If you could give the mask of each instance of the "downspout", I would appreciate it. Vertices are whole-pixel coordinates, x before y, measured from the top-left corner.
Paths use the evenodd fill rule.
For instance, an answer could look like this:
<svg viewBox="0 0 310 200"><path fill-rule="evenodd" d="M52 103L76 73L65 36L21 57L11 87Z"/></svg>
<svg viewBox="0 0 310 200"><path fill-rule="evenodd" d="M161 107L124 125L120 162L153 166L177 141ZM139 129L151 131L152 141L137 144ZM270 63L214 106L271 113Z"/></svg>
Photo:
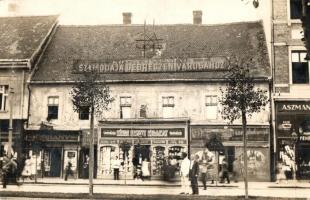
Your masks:
<svg viewBox="0 0 310 200"><path fill-rule="evenodd" d="M271 171L270 169L271 175L271 181L275 181L276 177L276 150L277 149L276 140L275 120L275 101L274 97L275 91L275 79L276 81L275 72L275 60L274 41L274 0L271 0L271 21L271 42L270 40L271 46L270 50L271 52L271 60L272 78L270 84L271 84L270 89L271 89L270 96L271 104L270 102L271 116L271 132L272 136L270 142L270 146L272 143L271 156Z"/></svg>
<svg viewBox="0 0 310 200"><path fill-rule="evenodd" d="M28 129L29 125L30 112L30 108L31 102L30 104L31 97L31 93L30 82L27 86L28 92L28 99L27 114L27 121L26 126Z"/></svg>

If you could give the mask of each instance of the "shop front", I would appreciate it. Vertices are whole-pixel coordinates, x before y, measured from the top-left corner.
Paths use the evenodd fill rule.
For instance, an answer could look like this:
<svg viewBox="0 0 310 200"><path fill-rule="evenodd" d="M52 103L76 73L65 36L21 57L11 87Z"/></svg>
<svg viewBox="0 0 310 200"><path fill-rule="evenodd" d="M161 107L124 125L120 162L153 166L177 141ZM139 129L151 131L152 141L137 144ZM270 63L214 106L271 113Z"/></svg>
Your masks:
<svg viewBox="0 0 310 200"><path fill-rule="evenodd" d="M276 102L276 126L277 148L277 165L278 169L285 170L285 174L287 179L291 179L310 180L310 113L310 102L306 101L282 101L280 102Z"/></svg>
<svg viewBox="0 0 310 200"><path fill-rule="evenodd" d="M37 177L64 177L66 168L69 163L71 163L71 169L73 172L75 178L78 174L78 159L80 147L80 135L79 131L71 131L49 130L27 130L25 135L26 149L26 153L29 158L36 166L36 171Z"/></svg>
<svg viewBox="0 0 310 200"><path fill-rule="evenodd" d="M120 174L120 178L125 179L131 179L135 178L139 175L143 162L148 163L149 167L149 172L152 178L159 179L164 178L165 169L169 168L173 169L173 175L177 176L182 156L182 152L188 152L188 121L186 120L167 121L161 120L137 120L133 121L113 121L101 123L99 125L98 144L98 178L102 178L111 179L113 174L112 163L116 156L120 159L121 163Z"/></svg>
<svg viewBox="0 0 310 200"><path fill-rule="evenodd" d="M223 149L218 152L212 151L215 158L213 162L214 166L215 166L214 173L219 173L222 159L225 158L228 164L228 170L232 177L234 173L236 180L243 180L243 165L244 161L243 156L243 132L241 126L210 125L192 125L190 129L191 130L190 149L191 154L201 154L210 144L214 138L218 138L219 142L223 145ZM248 148L247 152L248 162L248 177L250 181L270 181L270 157L269 138L270 130L269 126L255 126L249 125L247 129L248 141ZM219 174L215 174L215 177L219 177Z"/></svg>

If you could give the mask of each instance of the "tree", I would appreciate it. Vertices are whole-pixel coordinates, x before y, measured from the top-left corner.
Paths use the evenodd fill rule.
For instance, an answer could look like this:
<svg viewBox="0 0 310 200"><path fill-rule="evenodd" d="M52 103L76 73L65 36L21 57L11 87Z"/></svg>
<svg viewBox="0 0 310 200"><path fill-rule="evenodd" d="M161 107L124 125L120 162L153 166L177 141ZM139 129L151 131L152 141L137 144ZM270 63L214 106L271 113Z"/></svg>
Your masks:
<svg viewBox="0 0 310 200"><path fill-rule="evenodd" d="M251 60L239 59L230 59L229 65L230 73L228 74L226 88L224 89L221 88L222 97L220 100L221 105L223 106L222 113L223 118L231 123L238 119L242 118L243 136L243 145L244 167L245 197L247 200L248 196L248 188L247 165L247 117L251 117L253 113L258 112L265 108L268 102L267 91L259 88L255 88L255 79L250 73L249 67L253 65Z"/></svg>
<svg viewBox="0 0 310 200"><path fill-rule="evenodd" d="M307 55L305 59L308 60L310 60L310 0L302 0L302 16L301 18L304 35L303 41L307 50Z"/></svg>
<svg viewBox="0 0 310 200"><path fill-rule="evenodd" d="M89 194L93 195L94 158L94 146L93 142L94 126L94 119L95 115L98 116L102 116L103 112L109 109L109 105L115 100L111 96L111 92L109 86L108 87L103 79L103 81L99 79L99 75L94 72L85 72L82 77L75 82L70 93L72 97L73 108L75 112L85 111L85 107L88 109L90 116L90 140L89 146L90 150L89 171Z"/></svg>

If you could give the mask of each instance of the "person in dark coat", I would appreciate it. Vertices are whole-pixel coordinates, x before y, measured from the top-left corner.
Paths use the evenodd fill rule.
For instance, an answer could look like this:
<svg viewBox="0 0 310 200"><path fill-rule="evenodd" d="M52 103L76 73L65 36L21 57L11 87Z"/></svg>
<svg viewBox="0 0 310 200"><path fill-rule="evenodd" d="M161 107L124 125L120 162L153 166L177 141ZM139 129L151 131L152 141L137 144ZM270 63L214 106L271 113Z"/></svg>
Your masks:
<svg viewBox="0 0 310 200"><path fill-rule="evenodd" d="M228 168L228 164L225 158L222 160L222 166L221 164L222 170L222 174L220 183L224 183L226 178L228 185L230 182Z"/></svg>
<svg viewBox="0 0 310 200"><path fill-rule="evenodd" d="M191 155L191 163L189 176L190 178L193 195L198 195L199 193L198 184L199 168L199 156L197 155Z"/></svg>
<svg viewBox="0 0 310 200"><path fill-rule="evenodd" d="M72 169L72 163L69 161L68 161L65 172L65 179L63 180L67 181L68 180L68 176L70 175L73 176L74 175Z"/></svg>

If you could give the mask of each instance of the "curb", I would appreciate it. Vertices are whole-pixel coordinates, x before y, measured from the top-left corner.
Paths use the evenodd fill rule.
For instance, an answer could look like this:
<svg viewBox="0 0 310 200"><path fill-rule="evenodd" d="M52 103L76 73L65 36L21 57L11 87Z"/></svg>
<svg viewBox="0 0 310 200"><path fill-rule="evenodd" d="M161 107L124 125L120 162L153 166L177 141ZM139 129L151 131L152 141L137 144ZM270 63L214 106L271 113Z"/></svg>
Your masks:
<svg viewBox="0 0 310 200"><path fill-rule="evenodd" d="M198 195L173 195L165 194L153 195L149 195L121 194L97 193L90 196L86 193L58 193L36 192L27 192L5 191L1 191L0 197L15 197L38 198L45 198L62 199L66 198L71 199L99 199L114 200L118 199L131 200L146 200L144 199L153 200L171 199L176 200L184 200L188 199L193 200L203 200L207 199L210 200L227 199L231 200L244 199L244 196L220 196ZM287 198L271 197L249 196L249 199L262 200L270 200L274 199L281 200L286 200L299 199L297 198ZM302 199L304 198L299 198Z"/></svg>

